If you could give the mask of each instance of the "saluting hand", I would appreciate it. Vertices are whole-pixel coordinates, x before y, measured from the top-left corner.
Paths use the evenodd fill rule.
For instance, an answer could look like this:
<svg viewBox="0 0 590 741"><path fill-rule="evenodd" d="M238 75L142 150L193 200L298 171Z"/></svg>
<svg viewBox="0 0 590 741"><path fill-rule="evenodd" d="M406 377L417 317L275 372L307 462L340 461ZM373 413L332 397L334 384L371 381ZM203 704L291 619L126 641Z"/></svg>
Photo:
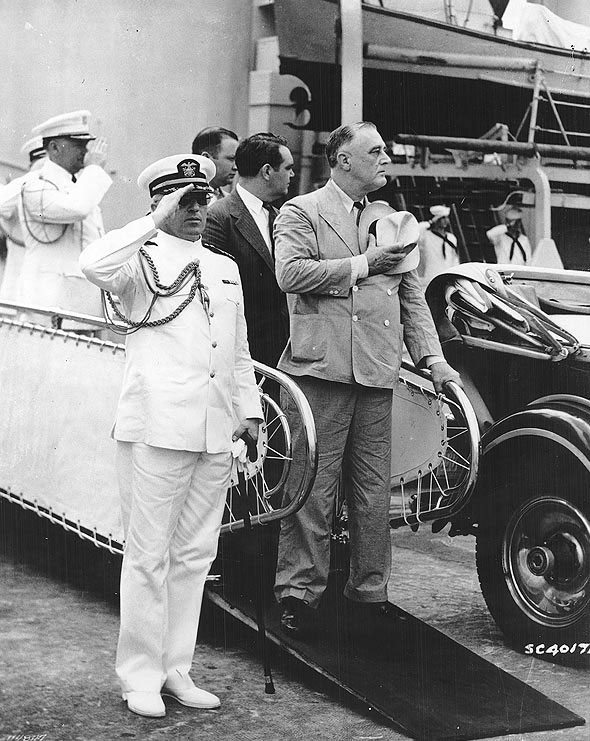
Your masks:
<svg viewBox="0 0 590 741"><path fill-rule="evenodd" d="M152 217L155 223L156 228L159 229L163 227L171 216L173 216L178 210L180 201L185 194L194 189L192 183L182 188L178 189L160 197L155 196L153 203L157 203L152 212Z"/></svg>
<svg viewBox="0 0 590 741"><path fill-rule="evenodd" d="M84 160L84 166L94 164L104 168L106 164L108 147L106 139L103 137L99 137L88 144Z"/></svg>

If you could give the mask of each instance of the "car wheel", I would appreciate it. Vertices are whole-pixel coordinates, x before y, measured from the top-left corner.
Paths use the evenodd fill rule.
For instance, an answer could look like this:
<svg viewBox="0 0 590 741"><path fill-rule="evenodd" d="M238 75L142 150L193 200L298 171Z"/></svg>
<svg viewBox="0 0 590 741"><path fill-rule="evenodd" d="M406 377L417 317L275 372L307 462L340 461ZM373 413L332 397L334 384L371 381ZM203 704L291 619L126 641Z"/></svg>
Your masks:
<svg viewBox="0 0 590 741"><path fill-rule="evenodd" d="M491 614L509 641L522 650L531 646L558 647L552 653L578 652L577 642L590 642L590 534L589 505L582 494L561 496L541 492L531 493L515 484L508 488L493 516L481 523L477 534L476 563L482 592Z"/></svg>

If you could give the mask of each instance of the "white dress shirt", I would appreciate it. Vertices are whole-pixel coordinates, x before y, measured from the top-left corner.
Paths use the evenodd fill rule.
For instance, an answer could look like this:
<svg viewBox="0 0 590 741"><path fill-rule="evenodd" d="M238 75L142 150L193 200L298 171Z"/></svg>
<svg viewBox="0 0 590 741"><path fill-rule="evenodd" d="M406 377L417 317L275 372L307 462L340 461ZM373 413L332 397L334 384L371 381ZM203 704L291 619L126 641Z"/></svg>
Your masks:
<svg viewBox="0 0 590 741"><path fill-rule="evenodd" d="M259 198L251 193L238 183L236 186L236 191L254 220L271 254L272 254L272 248L270 239L269 222L269 214L268 210L264 208L263 201Z"/></svg>
<svg viewBox="0 0 590 741"><path fill-rule="evenodd" d="M364 254L350 257L351 263L351 286L355 285L357 281L368 276L369 272L368 260ZM359 213L354 201L332 180L335 189L342 200L343 205L346 211L357 221ZM367 206L367 201L364 197L361 202Z"/></svg>

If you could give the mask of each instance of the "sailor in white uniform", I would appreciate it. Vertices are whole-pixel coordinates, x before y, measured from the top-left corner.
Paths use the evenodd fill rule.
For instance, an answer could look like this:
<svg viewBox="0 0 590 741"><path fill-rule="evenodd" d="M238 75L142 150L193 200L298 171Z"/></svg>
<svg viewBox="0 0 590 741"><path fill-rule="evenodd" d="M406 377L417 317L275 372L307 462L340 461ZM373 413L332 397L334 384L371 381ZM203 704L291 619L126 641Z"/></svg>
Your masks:
<svg viewBox="0 0 590 741"><path fill-rule="evenodd" d="M170 695L189 707L213 708L219 705L218 697L195 686L190 675L205 579L215 555L230 473L232 442L246 432L257 439L262 410L248 346L239 269L231 257L204 245L201 239L215 167L209 158L184 153L159 160L142 172L137 183L152 196L152 213L110 233L85 249L80 258L81 269L91 282L118 297L121 309L113 300L110 305L130 324L126 345L126 369L113 433L118 445L118 466L126 544L121 579L121 622L116 669L129 710L155 718L166 714L160 693Z"/></svg>
<svg viewBox="0 0 590 741"><path fill-rule="evenodd" d="M89 111L76 111L54 117L35 127L32 132L42 139L47 156L36 177L25 181L19 201L19 215L25 248L18 289L19 300L23 303L96 316L101 314L100 292L86 281L78 266L78 259L83 248L104 234L100 203L113 181L104 169L106 162L106 142L91 135L88 127ZM50 324L49 318L37 313L30 318L41 324ZM82 328L89 329L87 325L64 322L63 329Z"/></svg>
<svg viewBox="0 0 590 741"><path fill-rule="evenodd" d="M450 230L450 208L445 205L435 205L430 208L431 220L419 222L420 238L418 243L420 251L420 261L418 270L424 290L433 278L443 272L460 264L460 260L457 245L457 238Z"/></svg>
<svg viewBox="0 0 590 741"><path fill-rule="evenodd" d="M498 264L506 264L523 265L531 263L532 251L528 237L524 233L522 219L522 210L510 206L504 214L504 223L496 226L487 231L486 235L494 247Z"/></svg>
<svg viewBox="0 0 590 741"><path fill-rule="evenodd" d="M0 286L0 299L7 301L18 301L18 285L25 249L18 213L18 204L24 183L30 178L35 176L36 171L43 166L46 154L41 137L36 136L28 140L21 148L21 153L28 155L29 161L29 171L22 175L13 179L8 183L0 188L0 230L6 235L7 247L7 253L6 262ZM0 309L4 312L11 310Z"/></svg>

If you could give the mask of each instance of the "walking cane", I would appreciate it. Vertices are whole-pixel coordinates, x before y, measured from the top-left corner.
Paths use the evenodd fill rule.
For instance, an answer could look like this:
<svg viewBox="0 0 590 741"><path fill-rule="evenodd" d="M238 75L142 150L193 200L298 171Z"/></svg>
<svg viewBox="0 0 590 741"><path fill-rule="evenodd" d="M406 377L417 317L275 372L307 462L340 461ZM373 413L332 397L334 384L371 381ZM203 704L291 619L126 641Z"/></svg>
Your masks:
<svg viewBox="0 0 590 741"><path fill-rule="evenodd" d="M270 656L267 644L264 611L264 590L261 582L264 569L262 540L259 528L257 533L253 533L257 540L255 567L257 572L255 580L255 589L256 617L259 640L259 647L262 657L265 686L265 694L274 694L275 690L270 663ZM245 531L252 531L248 501L247 486L242 461L237 457L236 462L236 468L238 480L238 489L242 505L244 527ZM245 441L248 461L255 462L258 456L257 443L246 430L241 437Z"/></svg>

